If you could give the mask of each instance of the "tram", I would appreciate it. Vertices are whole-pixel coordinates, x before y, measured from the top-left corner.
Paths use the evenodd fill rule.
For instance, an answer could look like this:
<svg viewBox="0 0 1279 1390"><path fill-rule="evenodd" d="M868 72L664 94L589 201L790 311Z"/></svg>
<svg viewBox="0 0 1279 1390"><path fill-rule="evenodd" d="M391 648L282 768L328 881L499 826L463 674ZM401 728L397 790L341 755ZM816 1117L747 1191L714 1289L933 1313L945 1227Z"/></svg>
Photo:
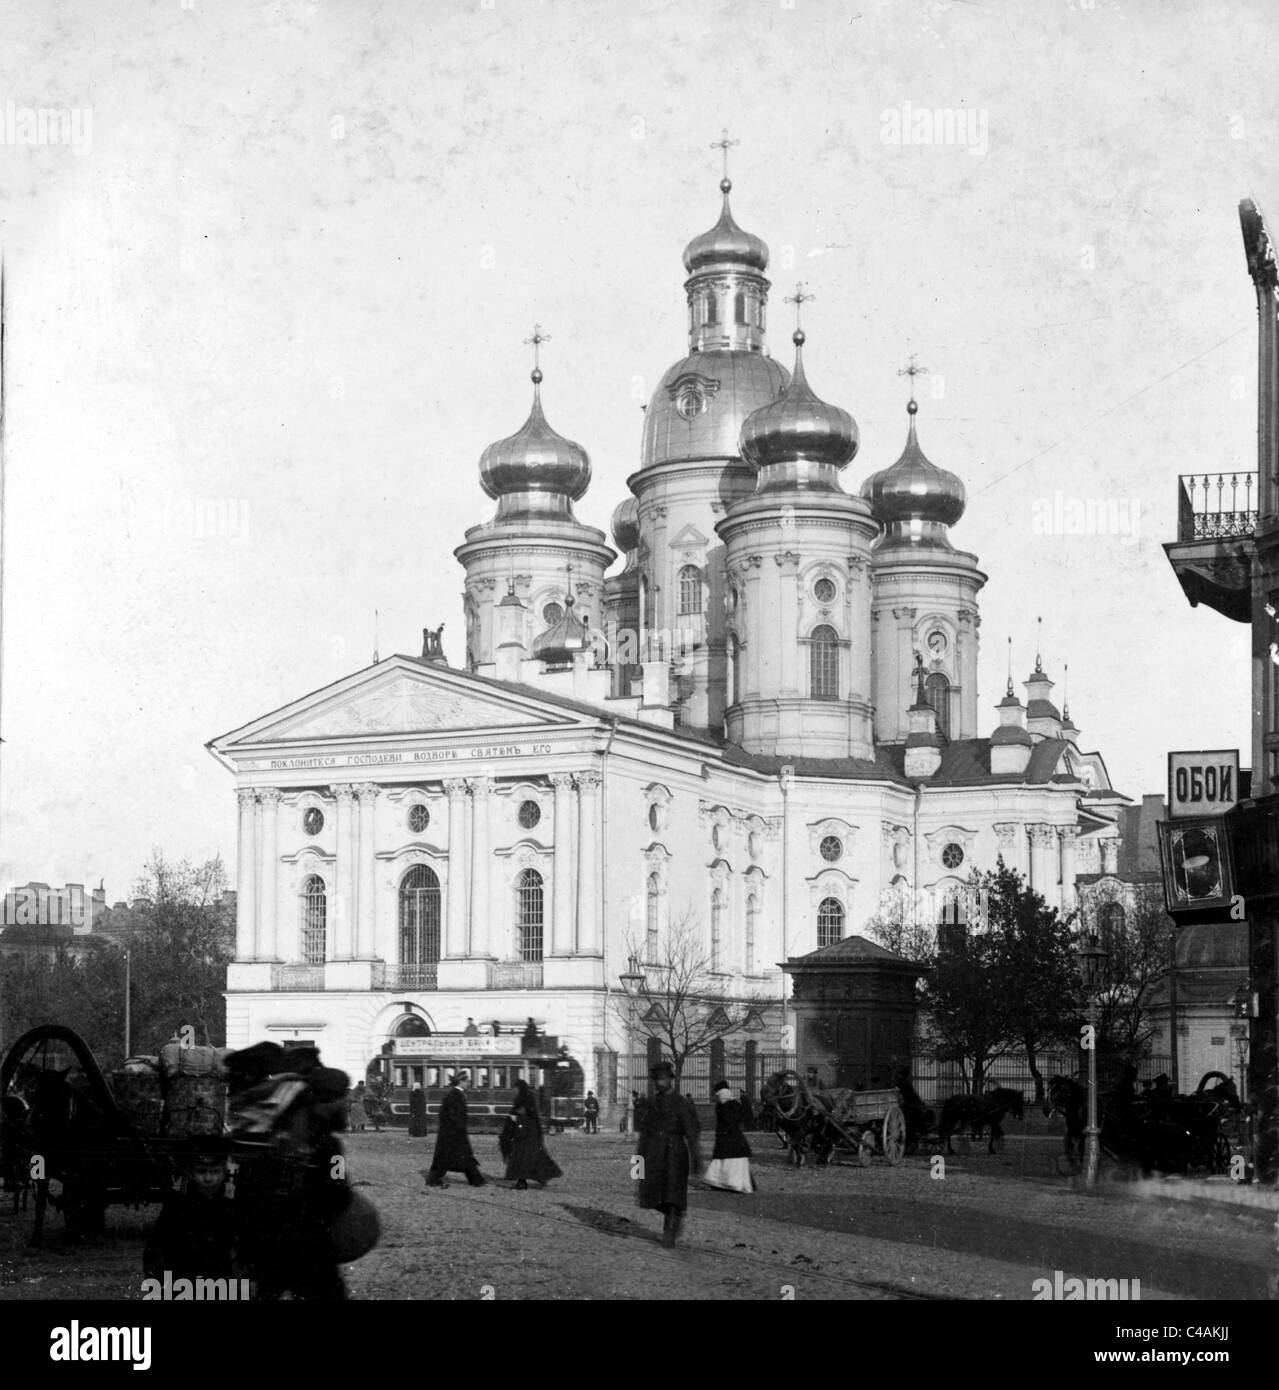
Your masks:
<svg viewBox="0 0 1279 1390"><path fill-rule="evenodd" d="M466 1069L471 1078L466 1090L469 1126L472 1132L498 1132L510 1110L517 1081L524 1080L537 1097L544 1130L551 1132L584 1125L584 1074L580 1065L554 1037L542 1036L527 1041L514 1031L496 1036L434 1033L426 1036L400 1036L389 1040L367 1069L366 1083L377 1090L380 1082L393 1126L409 1125L409 1096L414 1083L424 1087L428 1119L434 1132L450 1074Z"/></svg>

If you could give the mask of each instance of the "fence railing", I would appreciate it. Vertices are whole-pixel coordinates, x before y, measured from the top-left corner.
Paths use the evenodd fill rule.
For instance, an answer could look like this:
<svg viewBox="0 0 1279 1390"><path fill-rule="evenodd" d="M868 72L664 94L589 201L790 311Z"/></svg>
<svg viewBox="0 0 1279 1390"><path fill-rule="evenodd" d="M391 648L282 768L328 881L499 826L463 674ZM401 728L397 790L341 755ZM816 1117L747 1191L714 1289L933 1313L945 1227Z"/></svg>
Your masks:
<svg viewBox="0 0 1279 1390"><path fill-rule="evenodd" d="M1258 518L1258 476L1256 472L1233 472L1228 473L1180 475L1178 499L1178 538L1179 542L1252 536L1255 531Z"/></svg>
<svg viewBox="0 0 1279 1390"><path fill-rule="evenodd" d="M279 991L322 991L324 987L324 966L318 965L279 964L271 966L271 989Z"/></svg>
<svg viewBox="0 0 1279 1390"><path fill-rule="evenodd" d="M373 979L373 989L399 989L432 990L437 989L438 977L438 963L399 964L378 962L374 964Z"/></svg>
<svg viewBox="0 0 1279 1390"><path fill-rule="evenodd" d="M912 1062L912 1081L922 1100L929 1105L936 1105L950 1096L970 1091L972 1078L967 1068L958 1063L922 1054ZM983 1089L1000 1086L1034 1095L1034 1078L1024 1054L994 1058L987 1062L983 1077ZM1085 1066L1078 1053L1047 1053L1036 1056L1036 1064L1045 1085L1056 1075L1080 1076ZM1136 1060L1138 1083L1169 1072L1171 1059L1166 1056L1152 1055ZM1104 1085L1112 1085L1127 1058L1098 1054L1098 1069Z"/></svg>
<svg viewBox="0 0 1279 1390"><path fill-rule="evenodd" d="M539 962L496 962L488 966L489 989L543 989L543 965Z"/></svg>

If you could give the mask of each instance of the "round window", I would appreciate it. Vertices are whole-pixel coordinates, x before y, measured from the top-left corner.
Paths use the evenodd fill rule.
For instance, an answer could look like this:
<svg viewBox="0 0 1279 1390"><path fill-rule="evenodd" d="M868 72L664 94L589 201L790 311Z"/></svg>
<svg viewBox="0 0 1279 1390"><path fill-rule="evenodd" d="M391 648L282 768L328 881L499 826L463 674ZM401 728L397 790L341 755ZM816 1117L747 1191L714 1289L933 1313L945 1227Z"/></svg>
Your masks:
<svg viewBox="0 0 1279 1390"><path fill-rule="evenodd" d="M833 581L825 576L817 580L814 586L814 596L820 603L827 604L835 599L838 589Z"/></svg>
<svg viewBox="0 0 1279 1390"><path fill-rule="evenodd" d="M525 800L520 804L517 815L519 825L526 830L534 828L540 823L541 815L541 809L537 802L532 800Z"/></svg>
<svg viewBox="0 0 1279 1390"><path fill-rule="evenodd" d="M961 846L953 842L947 844L942 851L942 864L950 870L958 867L964 862L964 852Z"/></svg>
<svg viewBox="0 0 1279 1390"><path fill-rule="evenodd" d="M843 856L843 843L837 836L830 835L822 838L819 849L822 858L828 862L836 862Z"/></svg>
<svg viewBox="0 0 1279 1390"><path fill-rule="evenodd" d="M410 808L408 820L410 830L417 835L423 832L428 828L431 819L429 810L425 805L415 804Z"/></svg>
<svg viewBox="0 0 1279 1390"><path fill-rule="evenodd" d="M317 836L322 831L324 824L324 814L319 808L311 807L304 812L302 821L304 833L310 836Z"/></svg>
<svg viewBox="0 0 1279 1390"><path fill-rule="evenodd" d="M546 604L542 611L542 615L543 619L548 625L552 625L560 620L563 616L563 608L558 602L551 602Z"/></svg>

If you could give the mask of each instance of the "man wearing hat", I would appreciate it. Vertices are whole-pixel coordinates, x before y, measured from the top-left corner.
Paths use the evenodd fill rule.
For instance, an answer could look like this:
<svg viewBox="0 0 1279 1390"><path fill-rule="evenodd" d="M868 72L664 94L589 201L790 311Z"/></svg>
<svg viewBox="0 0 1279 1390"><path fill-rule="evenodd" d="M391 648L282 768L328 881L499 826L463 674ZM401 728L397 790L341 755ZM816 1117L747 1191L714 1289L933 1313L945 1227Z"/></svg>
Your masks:
<svg viewBox="0 0 1279 1390"><path fill-rule="evenodd" d="M236 1245L233 1205L226 1195L230 1141L220 1136L193 1136L180 1142L178 1156L186 1175L183 1192L169 1196L148 1236L142 1261L147 1277L162 1281L167 1273L174 1279L231 1279L237 1274Z"/></svg>
<svg viewBox="0 0 1279 1390"><path fill-rule="evenodd" d="M469 1083L469 1073L462 1071L449 1077L449 1089L441 1105L436 1143L432 1163L426 1177L427 1186L442 1187L446 1185L444 1175L450 1171L463 1172L471 1186L482 1186L486 1181L480 1171L467 1134L467 1108L464 1086Z"/></svg>
<svg viewBox="0 0 1279 1390"><path fill-rule="evenodd" d="M642 1161L639 1177L638 1206L662 1211L664 1218L662 1245L673 1248L680 1231L687 1202L687 1189L690 1172L697 1175L701 1168L699 1144L700 1126L693 1103L674 1089L675 1073L672 1063L661 1061L649 1072L657 1091L646 1104L638 1107L637 1121L639 1128L638 1150Z"/></svg>

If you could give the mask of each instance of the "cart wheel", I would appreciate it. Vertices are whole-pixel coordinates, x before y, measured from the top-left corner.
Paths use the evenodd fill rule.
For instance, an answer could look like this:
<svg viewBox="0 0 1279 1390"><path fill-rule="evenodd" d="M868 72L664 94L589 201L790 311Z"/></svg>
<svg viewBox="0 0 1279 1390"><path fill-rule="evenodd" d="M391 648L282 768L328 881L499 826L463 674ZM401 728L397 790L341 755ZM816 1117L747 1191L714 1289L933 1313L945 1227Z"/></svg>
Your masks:
<svg viewBox="0 0 1279 1390"><path fill-rule="evenodd" d="M903 1112L899 1106L893 1105L886 1112L882 1127L882 1146L884 1155L891 1166L900 1163L904 1155L906 1146L906 1124Z"/></svg>

